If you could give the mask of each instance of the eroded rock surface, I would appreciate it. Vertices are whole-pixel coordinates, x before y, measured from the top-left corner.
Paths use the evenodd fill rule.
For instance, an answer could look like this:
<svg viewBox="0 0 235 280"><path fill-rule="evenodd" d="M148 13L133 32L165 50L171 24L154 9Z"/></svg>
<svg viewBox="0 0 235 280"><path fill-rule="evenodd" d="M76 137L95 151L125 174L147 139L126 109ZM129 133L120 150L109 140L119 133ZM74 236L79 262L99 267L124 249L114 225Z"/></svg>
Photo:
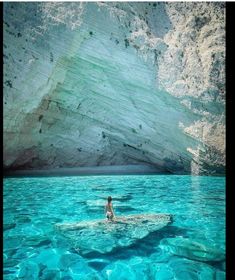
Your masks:
<svg viewBox="0 0 235 280"><path fill-rule="evenodd" d="M66 223L56 224L55 228L63 234L64 236L70 240L72 246L81 254L87 254L91 252L107 253L112 251L116 248L128 247L133 244L138 240L142 239L151 233L160 229L166 226L172 222L172 215L168 214L142 214L137 215L130 215L123 217L117 217L113 223L106 220L85 221L76 223Z"/></svg>
<svg viewBox="0 0 235 280"><path fill-rule="evenodd" d="M160 170L175 173L212 174L224 172L225 160L225 80L224 58L225 48L225 12L224 3L186 3L134 3L130 2L122 3L55 3L51 2L25 3L4 3L4 167L14 169L32 169L108 165L142 164L146 163L155 166Z"/></svg>

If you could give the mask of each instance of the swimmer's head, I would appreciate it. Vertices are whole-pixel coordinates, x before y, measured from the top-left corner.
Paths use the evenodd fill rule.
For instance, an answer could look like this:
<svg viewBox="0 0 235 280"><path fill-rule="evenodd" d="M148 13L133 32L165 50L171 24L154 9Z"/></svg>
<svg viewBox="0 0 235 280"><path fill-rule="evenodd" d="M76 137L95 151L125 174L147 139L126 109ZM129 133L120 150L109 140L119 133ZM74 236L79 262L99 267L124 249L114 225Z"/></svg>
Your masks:
<svg viewBox="0 0 235 280"><path fill-rule="evenodd" d="M112 197L110 196L109 195L107 199L109 203L112 201Z"/></svg>

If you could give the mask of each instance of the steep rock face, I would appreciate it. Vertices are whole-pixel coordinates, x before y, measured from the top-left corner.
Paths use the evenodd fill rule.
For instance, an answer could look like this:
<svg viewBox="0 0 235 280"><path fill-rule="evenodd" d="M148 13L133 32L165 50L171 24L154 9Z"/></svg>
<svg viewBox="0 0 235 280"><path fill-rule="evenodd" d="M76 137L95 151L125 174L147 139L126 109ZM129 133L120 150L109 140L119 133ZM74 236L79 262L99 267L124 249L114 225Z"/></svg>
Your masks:
<svg viewBox="0 0 235 280"><path fill-rule="evenodd" d="M186 172L197 174L223 173L225 164L225 107L224 54L225 50L224 3L52 3L4 3L4 168L38 168L136 164L148 163L157 167L161 170L175 173Z"/></svg>

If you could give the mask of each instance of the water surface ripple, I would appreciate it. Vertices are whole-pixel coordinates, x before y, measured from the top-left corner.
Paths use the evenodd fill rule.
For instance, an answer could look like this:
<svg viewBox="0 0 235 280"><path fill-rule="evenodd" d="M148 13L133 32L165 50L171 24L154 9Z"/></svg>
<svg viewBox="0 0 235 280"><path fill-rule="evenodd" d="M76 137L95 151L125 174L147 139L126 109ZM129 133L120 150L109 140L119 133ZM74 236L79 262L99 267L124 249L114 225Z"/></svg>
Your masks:
<svg viewBox="0 0 235 280"><path fill-rule="evenodd" d="M183 280L198 279L203 280L218 279L225 279L225 177L213 177L166 175L147 175L145 176L91 176L77 177L5 178L3 195L4 205L4 243L3 247L4 279L62 279L66 280L77 279L146 280L156 279L160 280L173 279ZM104 218L104 206L107 195L112 195L115 214L124 216L130 214L153 213L170 213L174 215L174 222L158 231L154 232L126 247L121 246L108 253L90 252L86 255L80 254L73 242L55 230L54 224L66 222L85 221Z"/></svg>

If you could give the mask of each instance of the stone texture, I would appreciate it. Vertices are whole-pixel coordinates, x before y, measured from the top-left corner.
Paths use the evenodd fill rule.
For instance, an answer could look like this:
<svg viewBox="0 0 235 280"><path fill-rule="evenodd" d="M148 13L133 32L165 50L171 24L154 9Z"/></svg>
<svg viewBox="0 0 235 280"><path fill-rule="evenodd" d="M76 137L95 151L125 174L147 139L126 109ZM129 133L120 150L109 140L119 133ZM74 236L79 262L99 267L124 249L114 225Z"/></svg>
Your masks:
<svg viewBox="0 0 235 280"><path fill-rule="evenodd" d="M207 262L211 261L216 262L225 260L225 253L220 250L207 244L203 244L203 243L197 241L184 238L180 238L176 237L177 238L166 238L161 241L160 248L174 255L181 256L189 259Z"/></svg>
<svg viewBox="0 0 235 280"><path fill-rule="evenodd" d="M173 257L169 263L169 266L170 270L174 272L174 278L177 279L193 279L197 280L210 279L221 279L221 280L225 279L225 272L219 270L210 265L204 263L176 257Z"/></svg>
<svg viewBox="0 0 235 280"><path fill-rule="evenodd" d="M190 280L217 279L225 279L225 273L222 271L216 269L212 266L206 264L202 262L198 262L181 258L174 257L173 256L169 262L162 262L154 263L150 262L147 258L143 261L138 260L139 257L134 257L128 261L124 260L120 261L120 260L113 262L105 267L102 272L104 279L114 280L118 278L129 280L129 279L134 280L144 279L142 280L152 279L159 280L157 279L168 280L174 279L179 280L186 279Z"/></svg>
<svg viewBox="0 0 235 280"><path fill-rule="evenodd" d="M124 217L116 217L115 222L110 222L104 219L102 220L88 221L73 223L66 223L56 224L55 228L70 241L73 248L80 254L86 255L93 252L103 253L102 254L111 252L115 249L129 246L142 239L151 233L156 231L166 226L172 222L172 215L168 214L141 214L137 215L128 215Z"/></svg>
<svg viewBox="0 0 235 280"><path fill-rule="evenodd" d="M148 164L153 165L161 171L176 173L209 174L224 173L225 161L225 71L224 67L225 39L225 12L224 3L209 2L205 3L146 3L110 3L106 2L92 3L5 3L4 3L4 166L11 169L32 169L107 165Z"/></svg>

